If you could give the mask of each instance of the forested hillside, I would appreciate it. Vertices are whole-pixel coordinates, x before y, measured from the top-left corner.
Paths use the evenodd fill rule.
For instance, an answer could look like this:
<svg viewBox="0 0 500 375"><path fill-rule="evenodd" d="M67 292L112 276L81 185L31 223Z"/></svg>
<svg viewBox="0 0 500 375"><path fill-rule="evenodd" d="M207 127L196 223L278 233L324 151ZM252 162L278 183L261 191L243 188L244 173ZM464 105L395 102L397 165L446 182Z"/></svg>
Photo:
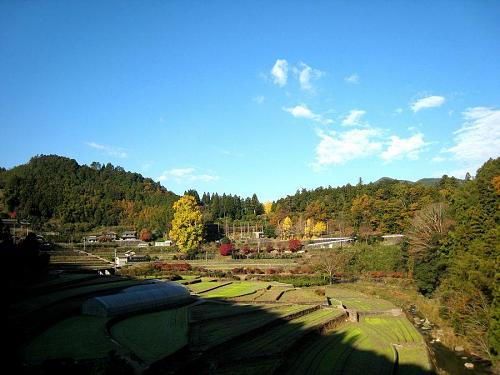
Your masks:
<svg viewBox="0 0 500 375"><path fill-rule="evenodd" d="M35 226L52 224L54 228L78 231L86 231L99 226L129 226L135 228L149 228L154 231L164 231L171 221L173 202L178 199L177 195L169 191L151 179L142 177L139 173L126 172L120 167L115 167L109 163L105 165L93 162L90 166L78 164L74 159L51 155L33 157L29 163L7 170L0 171L0 187L3 191L3 211L22 219L28 219Z"/></svg>
<svg viewBox="0 0 500 375"><path fill-rule="evenodd" d="M291 217L293 223L297 226L296 231L304 227L305 220L310 219L314 221L329 221L332 226L340 232L348 234L356 233L365 235L370 234L403 233L408 229L412 219L417 211L434 202L446 201L457 188L461 185L462 181L452 177L444 176L433 184L415 183L387 178L383 178L374 183L365 184L361 181L355 186L349 184L341 187L322 187L312 190L299 190L295 195L280 199L273 204L273 223L278 224L287 216Z"/></svg>

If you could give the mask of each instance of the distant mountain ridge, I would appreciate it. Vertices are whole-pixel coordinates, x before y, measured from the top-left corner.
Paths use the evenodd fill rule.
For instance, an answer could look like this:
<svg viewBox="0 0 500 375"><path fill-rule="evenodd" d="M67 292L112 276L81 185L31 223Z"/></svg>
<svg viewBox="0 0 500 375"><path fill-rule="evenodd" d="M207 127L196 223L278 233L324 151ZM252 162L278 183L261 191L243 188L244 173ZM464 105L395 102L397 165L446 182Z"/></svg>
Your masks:
<svg viewBox="0 0 500 375"><path fill-rule="evenodd" d="M373 183L376 184L388 182L399 182L413 184L422 184L428 186L437 186L441 180L441 178L422 178L416 181L403 180L395 179L388 177L382 177L377 180ZM465 180L458 179L456 180L460 182L464 181Z"/></svg>

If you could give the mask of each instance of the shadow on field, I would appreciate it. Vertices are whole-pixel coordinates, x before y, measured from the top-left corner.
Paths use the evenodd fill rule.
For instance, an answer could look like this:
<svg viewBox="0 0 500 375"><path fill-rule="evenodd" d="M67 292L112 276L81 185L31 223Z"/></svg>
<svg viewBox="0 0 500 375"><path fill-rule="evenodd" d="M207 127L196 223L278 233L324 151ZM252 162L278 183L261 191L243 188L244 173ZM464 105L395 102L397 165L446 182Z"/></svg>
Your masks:
<svg viewBox="0 0 500 375"><path fill-rule="evenodd" d="M204 316L194 310L193 320L190 325L190 341L187 347L178 352L151 365L146 373L150 375L157 374L255 374L259 375L274 374L361 374L366 375L373 374L404 375L433 374L429 370L413 364L399 364L397 350L387 346L388 356L381 355L374 351L359 349L359 340L342 332L336 332L335 327L345 324L345 315L324 324L312 325L307 322L308 316L323 309L318 306L303 312L284 317L279 312L256 305L243 305L230 302L219 302L211 301L198 306L210 305L213 311Z"/></svg>

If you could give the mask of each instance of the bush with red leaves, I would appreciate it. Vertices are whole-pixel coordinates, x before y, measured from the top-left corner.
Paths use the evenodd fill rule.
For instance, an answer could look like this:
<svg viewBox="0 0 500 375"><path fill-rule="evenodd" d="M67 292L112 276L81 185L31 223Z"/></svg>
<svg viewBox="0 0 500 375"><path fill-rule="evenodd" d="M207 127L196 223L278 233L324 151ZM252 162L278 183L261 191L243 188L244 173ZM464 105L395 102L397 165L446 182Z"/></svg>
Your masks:
<svg viewBox="0 0 500 375"><path fill-rule="evenodd" d="M231 243L223 243L222 245L221 243L219 250L220 250L220 254L224 256L228 256L231 255L233 249Z"/></svg>
<svg viewBox="0 0 500 375"><path fill-rule="evenodd" d="M242 250L240 250L242 254L247 255L251 253L252 251L248 244L246 244L240 249Z"/></svg>
<svg viewBox="0 0 500 375"><path fill-rule="evenodd" d="M303 246L300 240L296 239L292 239L288 241L288 247L290 251L295 252L296 252L302 249Z"/></svg>
<svg viewBox="0 0 500 375"><path fill-rule="evenodd" d="M154 264L154 268L159 271L187 271L191 270L191 268L190 264L186 263L173 263L157 262Z"/></svg>

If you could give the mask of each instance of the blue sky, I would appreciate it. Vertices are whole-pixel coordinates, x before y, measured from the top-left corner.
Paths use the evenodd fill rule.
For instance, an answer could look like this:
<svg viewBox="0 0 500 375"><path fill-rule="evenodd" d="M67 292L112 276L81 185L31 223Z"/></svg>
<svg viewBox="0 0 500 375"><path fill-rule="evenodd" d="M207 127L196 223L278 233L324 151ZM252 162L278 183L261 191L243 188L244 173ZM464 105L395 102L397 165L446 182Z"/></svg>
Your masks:
<svg viewBox="0 0 500 375"><path fill-rule="evenodd" d="M3 151L0 155L0 165L9 168L27 161L36 154L57 154L74 158L80 163L107 162L161 181L163 185L179 194L189 188L246 195L256 192L261 200L275 199L300 189L356 183L360 176L366 182L385 176L410 180L447 174L463 177L466 171L473 173L486 159L500 155L500 3L496 1L362 1L354 2L314 1L168 1L4 1L0 3L0 119Z"/></svg>

